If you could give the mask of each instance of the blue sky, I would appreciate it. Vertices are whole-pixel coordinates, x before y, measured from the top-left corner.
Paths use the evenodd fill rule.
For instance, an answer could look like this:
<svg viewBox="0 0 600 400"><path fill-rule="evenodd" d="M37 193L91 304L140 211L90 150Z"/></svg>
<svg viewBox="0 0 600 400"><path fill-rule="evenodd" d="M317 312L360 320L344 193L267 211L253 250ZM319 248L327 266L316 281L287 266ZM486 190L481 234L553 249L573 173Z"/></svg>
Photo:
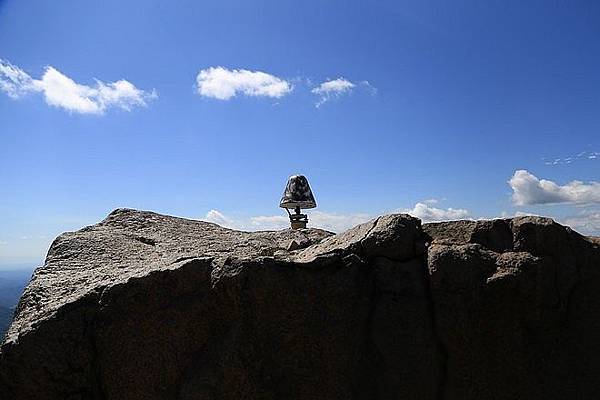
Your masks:
<svg viewBox="0 0 600 400"><path fill-rule="evenodd" d="M310 215L312 225L339 230L377 214L406 210L426 220L510 216L520 213L546 214L587 234L600 234L600 77L600 3L592 1L456 1L302 1L178 1L63 1L59 2L0 0L0 237L0 266L40 264L52 239L60 233L100 221L115 207L128 207L208 220L243 229L279 228L286 225L285 213L276 206L288 175L301 172L309 178L319 205Z"/></svg>

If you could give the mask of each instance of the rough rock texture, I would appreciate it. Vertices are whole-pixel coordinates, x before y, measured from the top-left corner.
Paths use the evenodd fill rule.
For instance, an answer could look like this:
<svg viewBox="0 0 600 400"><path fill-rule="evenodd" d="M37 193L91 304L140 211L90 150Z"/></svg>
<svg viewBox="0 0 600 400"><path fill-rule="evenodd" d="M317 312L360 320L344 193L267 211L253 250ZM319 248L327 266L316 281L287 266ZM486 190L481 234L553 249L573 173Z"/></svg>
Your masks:
<svg viewBox="0 0 600 400"><path fill-rule="evenodd" d="M446 356L442 399L600 399L600 276L600 244L596 239L584 237L548 218L521 217L510 220L476 221L460 221L426 225L424 230L434 238L428 252L429 277L434 308L435 326Z"/></svg>
<svg viewBox="0 0 600 400"><path fill-rule="evenodd" d="M38 269L20 301L15 318L0 350L0 399L478 399L600 399L600 241L580 235L547 219L531 217L488 221L461 221L423 225L418 219L405 215L383 216L338 235L316 230L245 233L229 230L209 223L121 209L99 224L55 239L44 266Z"/></svg>

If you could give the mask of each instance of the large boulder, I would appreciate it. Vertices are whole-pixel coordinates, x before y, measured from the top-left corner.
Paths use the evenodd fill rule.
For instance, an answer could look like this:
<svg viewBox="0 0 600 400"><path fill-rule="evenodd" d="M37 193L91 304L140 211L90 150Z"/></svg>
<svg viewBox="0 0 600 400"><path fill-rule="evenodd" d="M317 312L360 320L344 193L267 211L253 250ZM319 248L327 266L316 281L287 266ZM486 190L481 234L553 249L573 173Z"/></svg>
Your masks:
<svg viewBox="0 0 600 400"><path fill-rule="evenodd" d="M320 230L245 233L229 230L209 223L129 210L117 210L100 224L58 237L51 247L45 265L37 270L22 298L0 354L0 399L366 399L381 398L436 399L442 364L431 317L423 249L426 238L417 219L404 215L384 216L337 237Z"/></svg>
<svg viewBox="0 0 600 400"><path fill-rule="evenodd" d="M442 399L600 399L600 246L596 240L584 237L548 218L520 217L512 219L485 221L459 221L424 225L424 230L433 238L428 253L428 266L436 331L445 355L445 379Z"/></svg>
<svg viewBox="0 0 600 400"><path fill-rule="evenodd" d="M532 217L487 221L459 221L422 225L418 219L400 214L380 217L338 235L315 229L249 233L226 229L213 224L120 208L96 225L59 236L51 247L45 265L37 270L23 295L0 352L0 399L474 399L591 399L600 398L600 276L600 240L584 237L548 219Z"/></svg>

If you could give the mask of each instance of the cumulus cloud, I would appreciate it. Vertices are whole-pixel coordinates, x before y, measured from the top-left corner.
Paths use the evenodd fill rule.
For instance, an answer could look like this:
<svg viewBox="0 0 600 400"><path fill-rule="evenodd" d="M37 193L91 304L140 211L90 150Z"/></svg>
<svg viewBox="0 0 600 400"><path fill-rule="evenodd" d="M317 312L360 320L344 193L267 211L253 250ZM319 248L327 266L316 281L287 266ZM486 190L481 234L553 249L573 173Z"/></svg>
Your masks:
<svg viewBox="0 0 600 400"><path fill-rule="evenodd" d="M600 183L596 182L585 183L581 181L573 181L563 185L559 185L552 181L538 178L526 170L517 170L508 182L513 191L512 200L517 205L533 205L540 204L573 203L583 204L588 203L600 203Z"/></svg>
<svg viewBox="0 0 600 400"><path fill-rule="evenodd" d="M242 69L228 69L221 67L210 67L199 72L197 76L197 90L200 95L221 100L228 100L238 95L243 95L255 97L263 97L280 98L290 93L293 89L291 83L275 76L261 71L253 71Z"/></svg>
<svg viewBox="0 0 600 400"><path fill-rule="evenodd" d="M316 104L316 107L319 107L326 102L332 99L340 96L351 91L356 85L353 83L345 79L340 77L341 78L326 81L311 90L312 93L318 95L319 99Z"/></svg>
<svg viewBox="0 0 600 400"><path fill-rule="evenodd" d="M420 219L424 222L436 222L441 221L462 219L471 217L469 211L465 209L461 209L447 208L445 209L432 206L431 203L417 202L412 209L404 209L400 212L407 213Z"/></svg>
<svg viewBox="0 0 600 400"><path fill-rule="evenodd" d="M235 221L221 213L220 211L212 209L212 210L208 211L204 218L200 219L203 221L214 223L227 228L233 229L237 229L239 228Z"/></svg>
<svg viewBox="0 0 600 400"><path fill-rule="evenodd" d="M42 93L47 104L73 112L85 114L103 114L108 109L113 107L129 111L136 106L146 106L149 100L157 97L155 90L148 92L137 88L127 80L121 80L106 83L95 79L95 85L91 86L80 84L49 65L40 79L35 79L21 69L5 61L0 60L0 89L6 93L12 98L18 98L31 93Z"/></svg>

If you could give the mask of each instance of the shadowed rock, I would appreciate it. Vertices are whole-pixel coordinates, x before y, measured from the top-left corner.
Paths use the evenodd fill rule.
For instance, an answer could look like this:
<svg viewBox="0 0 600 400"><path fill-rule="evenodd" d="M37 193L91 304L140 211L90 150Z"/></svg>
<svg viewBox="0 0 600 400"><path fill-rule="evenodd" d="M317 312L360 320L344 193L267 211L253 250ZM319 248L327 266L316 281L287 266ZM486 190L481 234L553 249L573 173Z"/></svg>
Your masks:
<svg viewBox="0 0 600 400"><path fill-rule="evenodd" d="M37 269L17 308L16 317L0 350L0 399L465 399L598 399L600 386L596 378L600 369L600 252L597 240L582 236L547 219L532 217L487 221L460 221L422 225L418 219L405 215L385 215L338 235L315 229L249 233L230 230L209 223L120 208L96 225L59 236L52 245L44 266Z"/></svg>
<svg viewBox="0 0 600 400"><path fill-rule="evenodd" d="M428 301L423 254L419 256L412 250L413 240L423 236L418 219L400 215L383 217L378 230L372 221L347 233L343 240L324 231L314 230L246 233L229 230L213 224L130 210L117 210L100 224L58 237L51 247L45 265L39 268L21 300L16 317L0 353L0 398L23 399L89 398L94 399L309 399L392 398L401 392L414 399L436 398L438 355ZM286 251L291 241L304 244L297 251ZM313 251L325 239L322 250Z"/></svg>
<svg viewBox="0 0 600 400"><path fill-rule="evenodd" d="M597 378L600 370L600 250L597 241L582 236L544 217L520 217L512 219L485 221L460 221L425 225L424 230L433 237L428 254L428 265L436 331L446 354L446 370L442 399L594 399L600 397L600 382Z"/></svg>

